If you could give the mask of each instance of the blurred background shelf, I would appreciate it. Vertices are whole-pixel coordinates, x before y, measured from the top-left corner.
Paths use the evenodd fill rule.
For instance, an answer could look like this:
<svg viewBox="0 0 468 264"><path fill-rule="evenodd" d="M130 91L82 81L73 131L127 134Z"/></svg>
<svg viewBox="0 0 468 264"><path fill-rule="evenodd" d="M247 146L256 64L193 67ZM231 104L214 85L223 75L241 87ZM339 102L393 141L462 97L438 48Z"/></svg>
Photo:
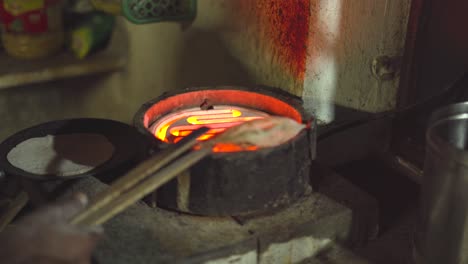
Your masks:
<svg viewBox="0 0 468 264"><path fill-rule="evenodd" d="M123 28L117 27L114 31L112 39L106 48L81 60L74 57L71 52L65 50L60 54L47 58L39 60L20 60L8 56L4 51L0 52L0 90L25 85L61 79L114 71L121 69L127 64L128 44L128 36Z"/></svg>

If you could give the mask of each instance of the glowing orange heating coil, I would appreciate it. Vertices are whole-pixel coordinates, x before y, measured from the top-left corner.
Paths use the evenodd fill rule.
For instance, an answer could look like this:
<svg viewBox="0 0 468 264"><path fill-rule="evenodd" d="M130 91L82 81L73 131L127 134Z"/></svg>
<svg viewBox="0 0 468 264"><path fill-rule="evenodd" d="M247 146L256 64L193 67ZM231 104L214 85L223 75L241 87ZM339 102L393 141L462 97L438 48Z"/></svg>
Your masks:
<svg viewBox="0 0 468 264"><path fill-rule="evenodd" d="M211 110L201 110L198 108L187 109L168 115L154 125L154 133L157 138L168 143L176 143L184 137L188 136L191 132L203 126L211 128L207 133L197 139L201 141L209 139L231 127L236 126L245 122L266 117L266 113L240 107L228 106L219 106ZM259 148L255 146L242 147L234 144L219 144L212 150L216 152L221 152L252 151Z"/></svg>

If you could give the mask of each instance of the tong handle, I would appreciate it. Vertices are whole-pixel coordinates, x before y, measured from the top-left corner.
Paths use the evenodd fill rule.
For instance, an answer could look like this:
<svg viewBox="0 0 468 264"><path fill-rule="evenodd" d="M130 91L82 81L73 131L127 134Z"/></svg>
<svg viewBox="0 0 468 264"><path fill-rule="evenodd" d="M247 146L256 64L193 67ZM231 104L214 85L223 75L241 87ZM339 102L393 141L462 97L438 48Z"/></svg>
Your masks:
<svg viewBox="0 0 468 264"><path fill-rule="evenodd" d="M98 195L94 201L86 208L72 219L71 224L82 224L83 222L87 222L87 219L96 212L119 197L125 192L131 189L139 183L150 176L155 174L159 170L176 159L181 155L194 147L198 143L197 138L207 132L210 128L203 127L194 131L188 136L175 145L167 150L157 154L151 157L142 163L122 177L118 179L107 189Z"/></svg>

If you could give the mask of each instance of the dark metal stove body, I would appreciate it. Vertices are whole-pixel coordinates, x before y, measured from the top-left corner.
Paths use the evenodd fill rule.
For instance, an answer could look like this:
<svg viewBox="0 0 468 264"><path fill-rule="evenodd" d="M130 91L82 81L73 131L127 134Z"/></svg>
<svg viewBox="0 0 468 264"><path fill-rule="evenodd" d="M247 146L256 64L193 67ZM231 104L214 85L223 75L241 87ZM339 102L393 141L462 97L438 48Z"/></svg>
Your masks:
<svg viewBox="0 0 468 264"><path fill-rule="evenodd" d="M289 117L299 122L308 124L311 128L301 132L287 143L271 148L260 149L252 151L214 153L205 159L175 180L158 190L158 205L164 207L195 214L216 216L237 215L243 215L262 212L286 206L296 201L311 191L309 180L310 165L315 151L315 129L314 122L305 112L299 99L279 89L260 87L255 88L233 87L210 87L208 88L193 88L165 94L143 105L135 117L135 126L154 141L157 148L166 148L167 144L156 138L150 131L152 124L171 113L193 107L201 107L223 105L244 107L269 114Z"/></svg>

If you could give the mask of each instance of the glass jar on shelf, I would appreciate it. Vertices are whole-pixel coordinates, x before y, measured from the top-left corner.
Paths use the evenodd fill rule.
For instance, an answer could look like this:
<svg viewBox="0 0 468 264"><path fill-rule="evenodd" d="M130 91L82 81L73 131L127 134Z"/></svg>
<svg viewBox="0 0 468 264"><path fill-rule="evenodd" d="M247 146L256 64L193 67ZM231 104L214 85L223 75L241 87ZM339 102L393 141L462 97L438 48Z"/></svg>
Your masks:
<svg viewBox="0 0 468 264"><path fill-rule="evenodd" d="M30 59L43 58L54 54L61 50L63 46L65 36L63 22L63 2L60 0L0 0L0 17L2 24L2 41L5 51L10 55L17 58L26 59Z"/></svg>

